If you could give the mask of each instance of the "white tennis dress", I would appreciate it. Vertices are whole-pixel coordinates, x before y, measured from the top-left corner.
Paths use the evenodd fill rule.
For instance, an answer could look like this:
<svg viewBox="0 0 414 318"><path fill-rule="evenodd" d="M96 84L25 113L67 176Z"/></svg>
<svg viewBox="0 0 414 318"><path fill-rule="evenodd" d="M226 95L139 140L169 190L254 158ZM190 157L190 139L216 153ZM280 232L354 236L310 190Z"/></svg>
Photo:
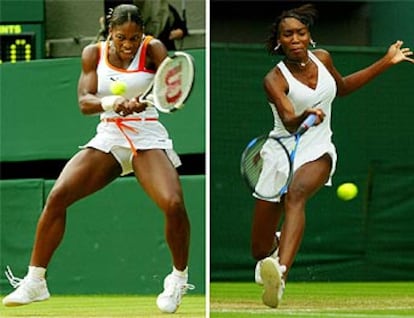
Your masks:
<svg viewBox="0 0 414 318"><path fill-rule="evenodd" d="M107 153L111 152L118 161L122 167L122 175L132 172L132 160L134 153L133 149L164 149L175 168L181 164L180 159L173 149L173 144L165 127L158 121L159 115L155 107L149 105L145 111L122 117L113 111L107 111L100 114L100 122L97 127L97 133L88 143L80 148L91 147ZM112 83L117 80L125 83L127 88L123 96L128 99L136 97L143 93L147 88L153 79L155 72L145 68L145 62L147 46L152 37L144 35L142 43L132 61L127 69L120 69L110 64L108 60L108 53L110 42L100 42L100 58L97 67L98 83L98 87L96 96L101 98L105 96L112 95L110 88Z"/></svg>
<svg viewBox="0 0 414 318"><path fill-rule="evenodd" d="M289 89L287 96L294 107L296 115L300 115L306 109L314 106L322 109L326 115L322 123L317 126L312 127L301 137L296 154L293 167L294 171L306 163L316 160L326 153L330 155L332 159L332 166L329 179L325 185L331 185L331 179L335 171L337 158L336 149L332 141L331 118L331 114L332 102L336 95L336 84L333 77L322 63L312 52L308 51L308 55L317 66L318 70L317 88L313 89L302 83L295 78L288 69L283 61L279 62L277 66L280 70L288 83ZM274 193L273 189L277 186L278 180L287 178L279 178L280 174L284 175L288 175L288 166L277 168L275 160L278 156L272 152L271 143L267 143L263 148L261 154L264 161L262 173L256 188L259 193ZM274 127L270 134L275 136L282 135L288 135L289 133L285 128L274 104L269 102L274 118ZM269 199L261 198L264 200L277 202L281 199ZM260 198L256 193L255 196Z"/></svg>

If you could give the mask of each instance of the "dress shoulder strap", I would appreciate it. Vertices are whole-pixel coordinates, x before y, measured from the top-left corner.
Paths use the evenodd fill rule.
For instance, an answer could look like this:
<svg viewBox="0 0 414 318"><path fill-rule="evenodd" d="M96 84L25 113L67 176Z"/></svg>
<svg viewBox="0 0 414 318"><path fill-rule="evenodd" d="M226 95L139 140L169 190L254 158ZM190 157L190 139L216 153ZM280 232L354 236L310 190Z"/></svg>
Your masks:
<svg viewBox="0 0 414 318"><path fill-rule="evenodd" d="M144 40L143 41L139 59L138 70L140 71L145 70L146 54L149 42L155 37L152 36L145 36Z"/></svg>

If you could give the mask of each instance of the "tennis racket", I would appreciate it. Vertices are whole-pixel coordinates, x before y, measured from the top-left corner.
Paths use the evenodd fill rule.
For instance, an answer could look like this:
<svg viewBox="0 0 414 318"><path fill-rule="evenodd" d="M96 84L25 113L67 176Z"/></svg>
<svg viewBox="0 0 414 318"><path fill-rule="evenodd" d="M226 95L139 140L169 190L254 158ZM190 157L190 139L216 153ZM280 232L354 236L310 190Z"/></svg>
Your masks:
<svg viewBox="0 0 414 318"><path fill-rule="evenodd" d="M293 176L293 164L300 138L310 127L314 125L316 119L316 115L310 114L299 127L296 132L290 135L282 136L273 136L272 134L264 135L255 138L248 143L241 156L241 173L248 186L253 193L255 197L271 200L279 199L282 195L286 193Z"/></svg>
<svg viewBox="0 0 414 318"><path fill-rule="evenodd" d="M194 79L194 64L192 56L183 52L176 52L170 57L166 57L158 68L153 80L149 87L139 98L139 102L149 104L155 107L161 112L168 113L181 109L189 96L192 90Z"/></svg>

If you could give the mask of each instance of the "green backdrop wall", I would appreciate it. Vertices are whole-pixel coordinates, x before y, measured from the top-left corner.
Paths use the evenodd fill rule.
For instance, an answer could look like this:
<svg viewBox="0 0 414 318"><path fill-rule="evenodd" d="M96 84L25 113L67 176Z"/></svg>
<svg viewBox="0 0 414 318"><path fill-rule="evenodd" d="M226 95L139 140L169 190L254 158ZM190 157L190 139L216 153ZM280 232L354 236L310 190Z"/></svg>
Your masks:
<svg viewBox="0 0 414 318"><path fill-rule="evenodd" d="M163 215L141 189L134 177L121 177L101 191L76 203L68 209L67 225L64 240L54 256L48 269L48 282L51 293L56 294L133 294L140 293L155 294L161 292L163 279L172 269L171 257L164 238L164 222ZM1 198L0 203L0 267L3 271L9 264L17 278L25 275L30 257L37 221L46 198L55 180L29 179L22 180L1 180L0 185ZM186 204L192 228L189 266L190 270L190 282L197 286L193 293L204 294L205 287L205 175L181 177ZM5 276L0 274L0 294L4 294L12 290Z"/></svg>
<svg viewBox="0 0 414 318"><path fill-rule="evenodd" d="M370 25L371 36L371 40L370 44L374 46L380 45L384 45L385 43L392 42L398 39L405 41L406 44L412 47L412 39L414 32L414 26L412 22L414 18L414 2L410 0L396 1L380 1L372 0L373 3L370 5L371 27ZM399 22L397 23L389 23L392 21Z"/></svg>
<svg viewBox="0 0 414 318"><path fill-rule="evenodd" d="M0 83L1 87L0 106L0 119L1 123L0 132L0 161L18 161L42 159L63 159L70 158L77 150L78 146L86 143L95 133L95 128L99 120L99 116L85 116L80 113L77 101L76 89L81 67L79 58L67 58L51 60L38 60L27 63L4 63L0 65ZM173 139L176 151L182 154L205 153L205 54L204 49L186 50L195 58L195 81L192 92L183 111L172 114L161 114L161 120L168 130Z"/></svg>
<svg viewBox="0 0 414 318"><path fill-rule="evenodd" d="M334 101L332 126L339 159L333 187L325 187L307 205L307 226L304 240L290 275L290 280L365 280L414 279L414 234L411 229L414 223L414 132L412 122L414 111L412 95L414 68L410 63L402 63L389 70L358 91L344 98L338 98ZM253 280L255 262L250 255L250 228L254 201L240 176L239 163L241 152L249 140L255 136L269 131L273 124L271 111L266 101L262 85L264 76L278 61L278 57L269 57L262 46L228 45L213 43L211 47L211 138L210 216L211 222L211 280ZM383 56L387 48L328 47L338 70L345 76L366 66ZM346 202L338 199L335 193L337 185L348 181L357 183L360 191L356 200Z"/></svg>

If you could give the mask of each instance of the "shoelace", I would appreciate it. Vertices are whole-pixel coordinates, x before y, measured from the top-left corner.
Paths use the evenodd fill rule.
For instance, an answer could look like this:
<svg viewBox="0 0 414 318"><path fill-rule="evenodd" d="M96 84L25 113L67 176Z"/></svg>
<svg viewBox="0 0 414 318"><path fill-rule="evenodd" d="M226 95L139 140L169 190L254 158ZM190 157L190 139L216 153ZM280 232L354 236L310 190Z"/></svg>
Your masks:
<svg viewBox="0 0 414 318"><path fill-rule="evenodd" d="M193 290L195 289L195 285L189 284L185 284L181 286L182 291L182 295L186 294L188 290Z"/></svg>
<svg viewBox="0 0 414 318"><path fill-rule="evenodd" d="M176 295L178 299L182 298L180 297L186 294L188 290L194 290L195 288L195 286L191 284L180 284L174 283L176 284L171 284L165 291L164 293L169 296L174 296L175 293L178 289L179 291L180 292ZM178 284L179 288L176 288Z"/></svg>
<svg viewBox="0 0 414 318"><path fill-rule="evenodd" d="M16 288L20 286L24 280L25 279L18 278L14 276L9 266L7 264L5 274L10 283L13 288Z"/></svg>

